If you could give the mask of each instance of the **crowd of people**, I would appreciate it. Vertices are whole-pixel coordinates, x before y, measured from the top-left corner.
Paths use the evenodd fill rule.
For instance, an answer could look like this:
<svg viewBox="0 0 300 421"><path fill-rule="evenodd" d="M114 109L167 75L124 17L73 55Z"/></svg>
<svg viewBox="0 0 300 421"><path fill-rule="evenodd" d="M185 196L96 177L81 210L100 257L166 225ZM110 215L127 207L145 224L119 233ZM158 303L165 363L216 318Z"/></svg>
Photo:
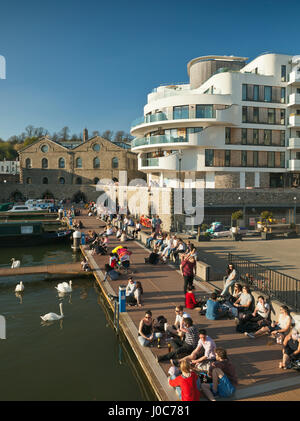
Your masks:
<svg viewBox="0 0 300 421"><path fill-rule="evenodd" d="M208 299L203 300L195 294L193 282L196 272L197 251L193 244L161 230L162 222L157 214L151 221L151 232L146 242L146 247L152 250L145 263L153 264L164 263L172 257L183 277L184 305L175 306L175 324L169 324L166 319L162 326L153 316L151 310L147 310L141 319L138 328L138 341L142 347L161 347L162 341L167 344L168 352L157 354L157 362L169 362L169 384L177 390L181 400L199 400L202 395L212 402L219 397L232 397L238 384L236 371L226 349L217 346L207 329L199 329L185 309L197 311L209 321L225 318L235 319L236 331L252 339L268 334L282 345L282 356L279 366L282 370L289 368L293 362L300 357L300 334L292 325L292 319L286 306L281 306L277 322L271 322L270 313L270 305L263 295L259 296L256 302L248 285L242 282L236 269L232 263L228 265L224 279L224 286L221 292L214 291ZM130 271L130 261L132 253L123 243L135 239L142 228L141 222L136 221L130 216L116 214L102 216L107 224L101 233L90 231L85 239L93 253L106 255L108 260L104 268L105 276L103 281L114 281ZM143 307L143 284L130 275L126 288L126 302L128 306ZM109 251L109 238L114 235L120 244ZM83 269L88 271L88 262L83 261ZM93 205L88 211L93 213ZM128 227L132 227L131 233L128 232Z"/></svg>

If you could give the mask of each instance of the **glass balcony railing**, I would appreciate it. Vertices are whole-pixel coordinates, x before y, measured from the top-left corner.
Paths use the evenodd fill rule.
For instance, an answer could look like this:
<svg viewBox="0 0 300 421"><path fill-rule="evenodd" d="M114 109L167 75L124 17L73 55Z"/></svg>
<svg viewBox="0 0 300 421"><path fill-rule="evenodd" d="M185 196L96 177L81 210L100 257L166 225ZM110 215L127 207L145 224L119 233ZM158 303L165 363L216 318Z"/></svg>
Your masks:
<svg viewBox="0 0 300 421"><path fill-rule="evenodd" d="M175 138L169 136L162 135L158 136L154 136L142 138L137 138L133 140L131 144L132 148L140 146L149 145L164 144L173 143L177 143L188 142L188 139L185 137L179 137Z"/></svg>
<svg viewBox="0 0 300 421"><path fill-rule="evenodd" d="M141 161L141 163L142 167L146 167L159 166L159 158L143 158Z"/></svg>

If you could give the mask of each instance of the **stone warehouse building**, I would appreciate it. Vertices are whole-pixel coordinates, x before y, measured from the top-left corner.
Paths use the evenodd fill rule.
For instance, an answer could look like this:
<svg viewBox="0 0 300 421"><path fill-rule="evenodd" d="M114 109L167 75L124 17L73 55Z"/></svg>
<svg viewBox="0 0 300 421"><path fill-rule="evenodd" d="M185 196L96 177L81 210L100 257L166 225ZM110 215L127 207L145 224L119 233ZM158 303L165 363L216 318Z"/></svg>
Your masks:
<svg viewBox="0 0 300 421"><path fill-rule="evenodd" d="M76 142L68 141L60 142L54 141L47 136L40 139L19 151L20 163L20 182L25 188L27 197L33 197L40 196L43 192L48 190L56 197L71 197L77 192L97 191L95 187L99 180L107 179L119 181L119 171L127 171L127 183L134 179L145 179L145 175L137 169L137 156L129 150L110 141L99 136L88 139L87 130L85 130L82 142ZM85 194L88 200L92 198L90 194Z"/></svg>

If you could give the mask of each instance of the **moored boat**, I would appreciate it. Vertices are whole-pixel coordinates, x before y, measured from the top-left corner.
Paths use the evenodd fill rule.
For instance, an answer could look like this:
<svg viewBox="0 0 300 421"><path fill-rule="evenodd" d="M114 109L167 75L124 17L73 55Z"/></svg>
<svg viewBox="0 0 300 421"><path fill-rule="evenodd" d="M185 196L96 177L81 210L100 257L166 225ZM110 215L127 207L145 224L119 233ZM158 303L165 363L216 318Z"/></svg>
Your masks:
<svg viewBox="0 0 300 421"><path fill-rule="evenodd" d="M30 246L43 244L62 243L60 242L70 241L71 235L73 231L69 229L65 230L49 231L45 231L42 222L31 222L25 221L23 222L18 222L0 223L0 247Z"/></svg>

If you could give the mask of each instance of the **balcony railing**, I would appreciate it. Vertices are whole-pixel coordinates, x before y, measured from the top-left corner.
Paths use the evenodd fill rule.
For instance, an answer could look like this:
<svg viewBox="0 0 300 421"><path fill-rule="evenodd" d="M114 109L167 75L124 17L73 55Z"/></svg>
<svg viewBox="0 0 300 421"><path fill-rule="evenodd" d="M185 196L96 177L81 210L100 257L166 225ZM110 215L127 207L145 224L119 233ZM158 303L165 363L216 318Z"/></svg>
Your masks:
<svg viewBox="0 0 300 421"><path fill-rule="evenodd" d="M131 143L132 147L133 148L146 145L167 144L172 143L179 143L188 142L188 139L184 137L178 137L176 138L163 135L159 135L161 136L154 136L142 138L138 138L134 139Z"/></svg>
<svg viewBox="0 0 300 421"><path fill-rule="evenodd" d="M290 114L289 119L289 125L293 127L300 127L300 115L292 114Z"/></svg>
<svg viewBox="0 0 300 421"><path fill-rule="evenodd" d="M288 149L300 149L300 138L289 138L289 142Z"/></svg>
<svg viewBox="0 0 300 421"><path fill-rule="evenodd" d="M294 93L290 95L289 96L289 101L288 105L290 106L295 105L299 105L300 103L300 94Z"/></svg>
<svg viewBox="0 0 300 421"><path fill-rule="evenodd" d="M289 170L293 171L296 170L300 170L300 159L290 159L288 162L288 166Z"/></svg>
<svg viewBox="0 0 300 421"><path fill-rule="evenodd" d="M155 167L159 166L159 158L143 158L141 161L142 167Z"/></svg>

